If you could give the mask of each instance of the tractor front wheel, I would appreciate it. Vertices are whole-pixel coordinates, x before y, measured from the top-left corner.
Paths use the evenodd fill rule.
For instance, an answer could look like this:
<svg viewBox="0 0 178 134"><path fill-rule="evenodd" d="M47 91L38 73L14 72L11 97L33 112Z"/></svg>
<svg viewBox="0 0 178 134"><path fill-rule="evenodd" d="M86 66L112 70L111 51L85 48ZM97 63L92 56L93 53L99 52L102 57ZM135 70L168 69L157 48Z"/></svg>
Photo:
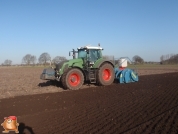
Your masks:
<svg viewBox="0 0 178 134"><path fill-rule="evenodd" d="M84 82L84 78L83 74L79 69L75 68L71 69L70 69L64 73L61 80L62 82L63 87L66 89L74 90L78 89L82 86Z"/></svg>
<svg viewBox="0 0 178 134"><path fill-rule="evenodd" d="M97 76L97 80L99 85L103 85L104 86L109 85L113 83L115 77L114 70L113 66L112 65L108 63L105 63L99 68Z"/></svg>

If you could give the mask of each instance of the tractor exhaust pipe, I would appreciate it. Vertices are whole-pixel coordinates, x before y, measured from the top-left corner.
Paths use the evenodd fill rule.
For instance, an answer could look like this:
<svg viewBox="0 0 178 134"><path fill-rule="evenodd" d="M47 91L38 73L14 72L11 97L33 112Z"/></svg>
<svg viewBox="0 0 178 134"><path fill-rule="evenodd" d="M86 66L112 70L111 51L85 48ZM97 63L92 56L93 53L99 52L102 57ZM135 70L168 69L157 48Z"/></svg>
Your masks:
<svg viewBox="0 0 178 134"><path fill-rule="evenodd" d="M78 52L73 49L72 51L69 51L69 56L71 56L70 52L72 52L73 59L76 59L76 53Z"/></svg>

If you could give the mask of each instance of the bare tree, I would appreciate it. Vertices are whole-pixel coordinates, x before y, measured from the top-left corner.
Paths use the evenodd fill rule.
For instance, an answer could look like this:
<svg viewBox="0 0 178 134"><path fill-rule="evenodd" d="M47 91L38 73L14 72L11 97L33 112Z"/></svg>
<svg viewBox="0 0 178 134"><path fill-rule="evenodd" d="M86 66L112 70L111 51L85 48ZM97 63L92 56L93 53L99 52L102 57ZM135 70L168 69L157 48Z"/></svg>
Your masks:
<svg viewBox="0 0 178 134"><path fill-rule="evenodd" d="M36 60L36 56L29 54L28 54L24 56L22 60L22 63L24 63L28 65L32 64L30 63L35 64Z"/></svg>
<svg viewBox="0 0 178 134"><path fill-rule="evenodd" d="M22 63L24 63L28 65L30 64L31 60L31 54L26 54L22 59Z"/></svg>
<svg viewBox="0 0 178 134"><path fill-rule="evenodd" d="M161 56L163 57L163 61L162 59L161 64L177 64L178 62L178 54L169 54Z"/></svg>
<svg viewBox="0 0 178 134"><path fill-rule="evenodd" d="M166 56L166 60L167 60L171 57L168 57L171 55L167 54Z"/></svg>
<svg viewBox="0 0 178 134"><path fill-rule="evenodd" d="M31 56L31 63L34 65L36 62L36 56Z"/></svg>
<svg viewBox="0 0 178 134"><path fill-rule="evenodd" d="M160 58L160 61L163 62L164 58L163 54Z"/></svg>
<svg viewBox="0 0 178 134"><path fill-rule="evenodd" d="M140 56L136 55L132 58L133 62L138 63L144 63L144 61Z"/></svg>
<svg viewBox="0 0 178 134"><path fill-rule="evenodd" d="M66 58L66 57L61 56L56 56L53 60L52 59L53 63L57 64L61 62L62 61L68 60Z"/></svg>
<svg viewBox="0 0 178 134"><path fill-rule="evenodd" d="M12 61L7 59L5 60L3 65L10 66L12 63Z"/></svg>
<svg viewBox="0 0 178 134"><path fill-rule="evenodd" d="M114 56L104 55L103 54L103 59L108 60L113 60Z"/></svg>
<svg viewBox="0 0 178 134"><path fill-rule="evenodd" d="M42 64L46 65L47 62L51 60L51 59L50 55L46 52L44 53L42 53L39 58L38 60L40 64Z"/></svg>
<svg viewBox="0 0 178 134"><path fill-rule="evenodd" d="M174 63L172 64L178 63L178 54L174 55L173 55L169 58L168 62L169 64Z"/></svg>

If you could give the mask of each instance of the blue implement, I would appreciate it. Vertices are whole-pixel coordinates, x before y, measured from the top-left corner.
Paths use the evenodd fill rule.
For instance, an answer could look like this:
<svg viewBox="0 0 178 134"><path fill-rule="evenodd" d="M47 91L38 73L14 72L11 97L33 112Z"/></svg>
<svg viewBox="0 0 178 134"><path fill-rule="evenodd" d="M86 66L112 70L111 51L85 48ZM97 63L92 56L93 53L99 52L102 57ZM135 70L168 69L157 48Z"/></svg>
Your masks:
<svg viewBox="0 0 178 134"><path fill-rule="evenodd" d="M138 77L137 73L133 70L131 69L126 69L128 68L121 70L117 68L113 69L115 70L115 76L116 80L120 83L124 83L137 82L138 81Z"/></svg>

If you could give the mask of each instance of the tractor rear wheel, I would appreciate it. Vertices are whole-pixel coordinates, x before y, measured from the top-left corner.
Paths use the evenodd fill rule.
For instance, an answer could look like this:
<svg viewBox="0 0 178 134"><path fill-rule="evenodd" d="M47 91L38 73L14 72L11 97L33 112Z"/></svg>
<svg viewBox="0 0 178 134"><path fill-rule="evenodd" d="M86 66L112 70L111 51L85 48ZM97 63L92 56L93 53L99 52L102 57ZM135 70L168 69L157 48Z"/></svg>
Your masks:
<svg viewBox="0 0 178 134"><path fill-rule="evenodd" d="M112 84L114 81L115 76L114 69L112 65L108 63L105 63L99 68L97 76L97 81L99 85L103 85L104 86Z"/></svg>
<svg viewBox="0 0 178 134"><path fill-rule="evenodd" d="M66 89L74 90L78 89L82 86L84 82L84 78L83 74L79 69L75 68L71 69L70 69L65 72L64 73L61 80L62 82L63 87Z"/></svg>

